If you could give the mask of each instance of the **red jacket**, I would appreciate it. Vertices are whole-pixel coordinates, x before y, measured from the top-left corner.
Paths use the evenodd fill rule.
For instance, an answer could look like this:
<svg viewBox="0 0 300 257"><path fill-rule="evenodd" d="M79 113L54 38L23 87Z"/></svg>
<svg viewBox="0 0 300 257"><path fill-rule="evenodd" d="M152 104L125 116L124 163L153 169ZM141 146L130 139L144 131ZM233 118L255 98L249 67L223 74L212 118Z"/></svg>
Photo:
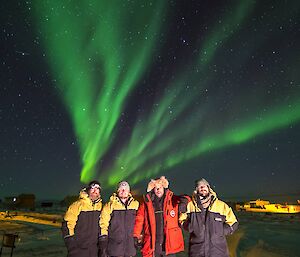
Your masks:
<svg viewBox="0 0 300 257"><path fill-rule="evenodd" d="M184 242L182 232L179 226L178 221L179 212L178 214L179 197L174 195L173 196L173 192L167 189L165 192L166 195L164 201L164 233L166 238L165 245L166 255L176 253L184 250ZM135 222L134 231L134 237L141 238L142 231L144 232L143 237L143 246L141 250L143 257L153 256L155 248L155 244L156 226L154 210L152 202L150 198L150 194L149 193L144 196L144 202L140 206L138 210Z"/></svg>

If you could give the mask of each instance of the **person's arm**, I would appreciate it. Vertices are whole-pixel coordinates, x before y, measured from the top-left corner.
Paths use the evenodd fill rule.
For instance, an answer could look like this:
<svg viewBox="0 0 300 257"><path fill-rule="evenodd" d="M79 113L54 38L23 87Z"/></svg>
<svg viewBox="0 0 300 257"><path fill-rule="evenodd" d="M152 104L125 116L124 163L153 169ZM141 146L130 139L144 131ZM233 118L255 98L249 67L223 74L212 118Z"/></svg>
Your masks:
<svg viewBox="0 0 300 257"><path fill-rule="evenodd" d="M81 210L81 207L80 202L75 202L69 207L64 217L64 219L62 223L62 232L65 244L69 252L72 249L77 247L76 244L75 236L75 231L74 231L78 218L78 216Z"/></svg>
<svg viewBox="0 0 300 257"><path fill-rule="evenodd" d="M113 209L113 208L110 202L109 202L105 204L101 212L99 223L100 229L100 234L98 240L99 252L99 256L102 257L107 257L108 235L108 231L112 213Z"/></svg>
<svg viewBox="0 0 300 257"><path fill-rule="evenodd" d="M110 204L109 202L105 204L102 210L100 219L99 223L101 231L101 236L107 236L108 234L108 229L111 218L112 210L111 202Z"/></svg>
<svg viewBox="0 0 300 257"><path fill-rule="evenodd" d="M80 209L80 204L79 202L75 202L69 207L64 217L64 219L62 225L62 231L64 238L71 236L73 236L75 232L74 231L78 218L81 208Z"/></svg>
<svg viewBox="0 0 300 257"><path fill-rule="evenodd" d="M179 223L182 228L184 228L184 230L189 231L189 212L190 214L189 207L189 203L186 207L186 211L179 214Z"/></svg>
<svg viewBox="0 0 300 257"><path fill-rule="evenodd" d="M140 239L143 230L145 215L145 203L143 202L139 207L137 212L135 220L134 231L133 236L136 238Z"/></svg>
<svg viewBox="0 0 300 257"><path fill-rule="evenodd" d="M187 195L179 195L181 196L177 196L179 197L178 210L179 214L182 213L183 213L187 212L187 206L190 201L191 201L191 198Z"/></svg>
<svg viewBox="0 0 300 257"><path fill-rule="evenodd" d="M230 207L226 204L225 205L225 213L226 219L224 225L224 234L226 235L230 235L234 233L238 228L238 222L234 213Z"/></svg>

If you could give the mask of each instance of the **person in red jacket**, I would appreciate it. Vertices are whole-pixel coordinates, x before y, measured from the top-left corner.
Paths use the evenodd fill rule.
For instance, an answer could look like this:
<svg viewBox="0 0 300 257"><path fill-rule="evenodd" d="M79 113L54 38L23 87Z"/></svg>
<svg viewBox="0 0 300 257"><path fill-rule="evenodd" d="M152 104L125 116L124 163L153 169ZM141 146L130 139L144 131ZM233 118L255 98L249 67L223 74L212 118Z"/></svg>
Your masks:
<svg viewBox="0 0 300 257"><path fill-rule="evenodd" d="M177 253L184 250L184 242L181 228L180 228L178 220L179 216L179 206L181 202L181 198L179 196L175 196L172 191L168 189L169 183L167 179L163 176L157 179L151 180L148 185L147 193L144 197L143 201L138 210L135 222L134 231L134 237L137 246L140 242L142 245L141 254L145 257L153 256L158 257L166 256L173 257Z"/></svg>

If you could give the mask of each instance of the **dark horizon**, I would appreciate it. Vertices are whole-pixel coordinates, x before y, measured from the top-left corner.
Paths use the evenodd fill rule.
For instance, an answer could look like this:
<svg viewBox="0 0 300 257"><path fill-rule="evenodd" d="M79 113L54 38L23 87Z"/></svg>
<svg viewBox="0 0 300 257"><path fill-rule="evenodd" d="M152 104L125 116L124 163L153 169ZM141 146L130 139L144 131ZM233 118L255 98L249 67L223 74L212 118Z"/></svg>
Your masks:
<svg viewBox="0 0 300 257"><path fill-rule="evenodd" d="M256 195L254 194L250 195L228 196L230 195L219 196L217 197L226 202L236 202L234 203L243 202L247 202L259 199L264 200L270 201L270 203L275 203L286 204L284 203L293 204L298 204L297 200L300 200L300 192L296 190L290 193L279 194L277 193L272 194ZM36 197L35 200L36 204L39 203L39 204L43 202L53 202L57 203L61 202L67 197L79 197L79 193L75 194L65 195L60 198L45 198L37 197L36 194L27 192L29 193L22 193L25 194L32 194ZM113 191L102 194L102 198L104 202L107 202ZM15 195L11 194L13 195L8 195L1 198L3 204L5 198L13 197L17 197L20 195ZM191 193L184 193L174 192L174 193L179 195L183 195L183 194L191 196ZM134 196L141 196L147 192L143 192L145 193L139 194L133 193Z"/></svg>

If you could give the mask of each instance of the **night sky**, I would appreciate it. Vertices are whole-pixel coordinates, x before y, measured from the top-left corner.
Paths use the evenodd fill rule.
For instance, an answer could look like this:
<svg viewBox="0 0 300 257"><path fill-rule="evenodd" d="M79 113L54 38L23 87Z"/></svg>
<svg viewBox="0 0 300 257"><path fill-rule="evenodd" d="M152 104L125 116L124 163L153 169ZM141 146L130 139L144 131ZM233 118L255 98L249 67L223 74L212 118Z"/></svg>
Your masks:
<svg viewBox="0 0 300 257"><path fill-rule="evenodd" d="M221 198L248 199L256 197L264 197L292 195L299 198L300 192L300 46L300 1L148 1L91 1L36 0L32 1L1 1L0 146L0 198L25 193L34 193L40 199L63 199L67 194L76 195L83 185L93 179L99 179L103 186L103 194L106 198L120 180L128 180L134 189L144 192L149 179L164 175L170 180L170 187L177 193L192 193L195 179L206 177Z"/></svg>

